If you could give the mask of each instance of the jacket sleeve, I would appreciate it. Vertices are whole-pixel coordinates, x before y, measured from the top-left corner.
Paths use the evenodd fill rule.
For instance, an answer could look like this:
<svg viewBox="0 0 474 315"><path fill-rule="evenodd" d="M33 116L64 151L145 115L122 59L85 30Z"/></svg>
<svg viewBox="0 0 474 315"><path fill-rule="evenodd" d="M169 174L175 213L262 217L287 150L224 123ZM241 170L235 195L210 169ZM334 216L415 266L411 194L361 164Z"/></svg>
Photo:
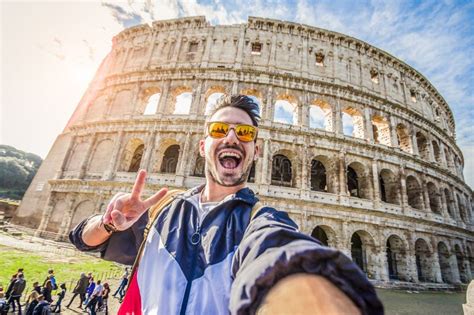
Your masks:
<svg viewBox="0 0 474 315"><path fill-rule="evenodd" d="M148 212L145 212L133 226L127 230L113 233L108 240L101 244L96 246L89 246L83 242L82 235L83 231L87 223L93 216L90 217L79 223L69 234L70 241L81 251L96 252L100 252L102 258L112 261L127 265L131 265L133 264L139 248L143 240L143 235L146 225L148 222Z"/></svg>
<svg viewBox="0 0 474 315"><path fill-rule="evenodd" d="M352 260L339 251L322 245L315 239L298 231L297 225L285 213L267 207L260 210L255 217L249 224L234 257L232 268L233 281L230 300L230 313L235 314L254 314L268 291L281 279L289 275L299 273L308 273L325 277L348 296L360 310L362 314L383 314L383 307L376 294L374 288L365 275Z"/></svg>

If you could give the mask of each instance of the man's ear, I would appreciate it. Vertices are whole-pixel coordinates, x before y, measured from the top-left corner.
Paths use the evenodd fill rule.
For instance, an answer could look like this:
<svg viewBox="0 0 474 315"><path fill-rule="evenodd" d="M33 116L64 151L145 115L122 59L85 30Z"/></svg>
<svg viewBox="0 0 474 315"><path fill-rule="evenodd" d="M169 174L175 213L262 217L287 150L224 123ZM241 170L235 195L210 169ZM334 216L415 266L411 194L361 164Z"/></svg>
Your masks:
<svg viewBox="0 0 474 315"><path fill-rule="evenodd" d="M205 157L205 141L206 140L202 139L199 142L199 152L201 157Z"/></svg>
<svg viewBox="0 0 474 315"><path fill-rule="evenodd" d="M257 144L255 144L255 148L254 159L255 162L258 158L260 153L260 146Z"/></svg>

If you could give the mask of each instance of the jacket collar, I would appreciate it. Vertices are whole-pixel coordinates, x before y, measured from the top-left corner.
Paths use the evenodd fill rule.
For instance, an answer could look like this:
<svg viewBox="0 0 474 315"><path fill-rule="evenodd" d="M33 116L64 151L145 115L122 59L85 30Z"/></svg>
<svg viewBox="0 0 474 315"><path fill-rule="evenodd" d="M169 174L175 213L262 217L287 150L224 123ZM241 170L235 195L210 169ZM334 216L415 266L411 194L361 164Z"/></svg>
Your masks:
<svg viewBox="0 0 474 315"><path fill-rule="evenodd" d="M226 197L223 201L236 200L240 200L252 206L259 200L251 189L247 187L244 187L236 192L235 194ZM192 188L186 191L178 196L184 199L187 199L198 193L200 193L205 186L205 184L202 184L202 185Z"/></svg>

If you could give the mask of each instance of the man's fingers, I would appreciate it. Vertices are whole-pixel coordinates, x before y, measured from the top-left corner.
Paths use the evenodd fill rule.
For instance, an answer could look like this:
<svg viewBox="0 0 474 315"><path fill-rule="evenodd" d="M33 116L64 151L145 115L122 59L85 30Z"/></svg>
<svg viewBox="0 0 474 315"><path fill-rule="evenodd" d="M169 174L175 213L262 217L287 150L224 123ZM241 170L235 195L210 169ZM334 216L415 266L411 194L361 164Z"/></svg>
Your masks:
<svg viewBox="0 0 474 315"><path fill-rule="evenodd" d="M106 210L104 214L104 218L103 219L105 224L107 224L111 222L112 220L111 213L112 211L115 207L116 200L122 196L126 195L126 193L120 192L114 195L114 196L109 203Z"/></svg>
<svg viewBox="0 0 474 315"><path fill-rule="evenodd" d="M111 213L112 221L115 227L119 228L124 224L126 223L126 219L124 215L118 210L114 209Z"/></svg>
<svg viewBox="0 0 474 315"><path fill-rule="evenodd" d="M147 173L146 172L145 170L140 170L138 173L136 180L133 187L132 192L131 198L135 200L138 200L144 187Z"/></svg>
<svg viewBox="0 0 474 315"><path fill-rule="evenodd" d="M162 188L156 193L155 194L144 201L143 202L145 209L147 209L149 208L158 202L161 198L165 196L168 190L167 188Z"/></svg>

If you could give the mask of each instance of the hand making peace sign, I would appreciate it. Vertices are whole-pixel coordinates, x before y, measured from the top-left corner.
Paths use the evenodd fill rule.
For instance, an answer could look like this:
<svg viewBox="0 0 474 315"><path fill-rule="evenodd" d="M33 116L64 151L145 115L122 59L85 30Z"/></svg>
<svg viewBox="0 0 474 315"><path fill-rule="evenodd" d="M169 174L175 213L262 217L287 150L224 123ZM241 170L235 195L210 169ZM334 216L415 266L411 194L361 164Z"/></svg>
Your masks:
<svg viewBox="0 0 474 315"><path fill-rule="evenodd" d="M144 187L147 174L145 170L140 170L135 181L131 194L119 193L114 196L108 205L105 213L103 217L103 223L107 224L111 223L115 226L117 230L122 231L127 229L133 225L142 215L146 210L158 202L167 192L167 188L162 188L152 196L145 200L140 199Z"/></svg>

